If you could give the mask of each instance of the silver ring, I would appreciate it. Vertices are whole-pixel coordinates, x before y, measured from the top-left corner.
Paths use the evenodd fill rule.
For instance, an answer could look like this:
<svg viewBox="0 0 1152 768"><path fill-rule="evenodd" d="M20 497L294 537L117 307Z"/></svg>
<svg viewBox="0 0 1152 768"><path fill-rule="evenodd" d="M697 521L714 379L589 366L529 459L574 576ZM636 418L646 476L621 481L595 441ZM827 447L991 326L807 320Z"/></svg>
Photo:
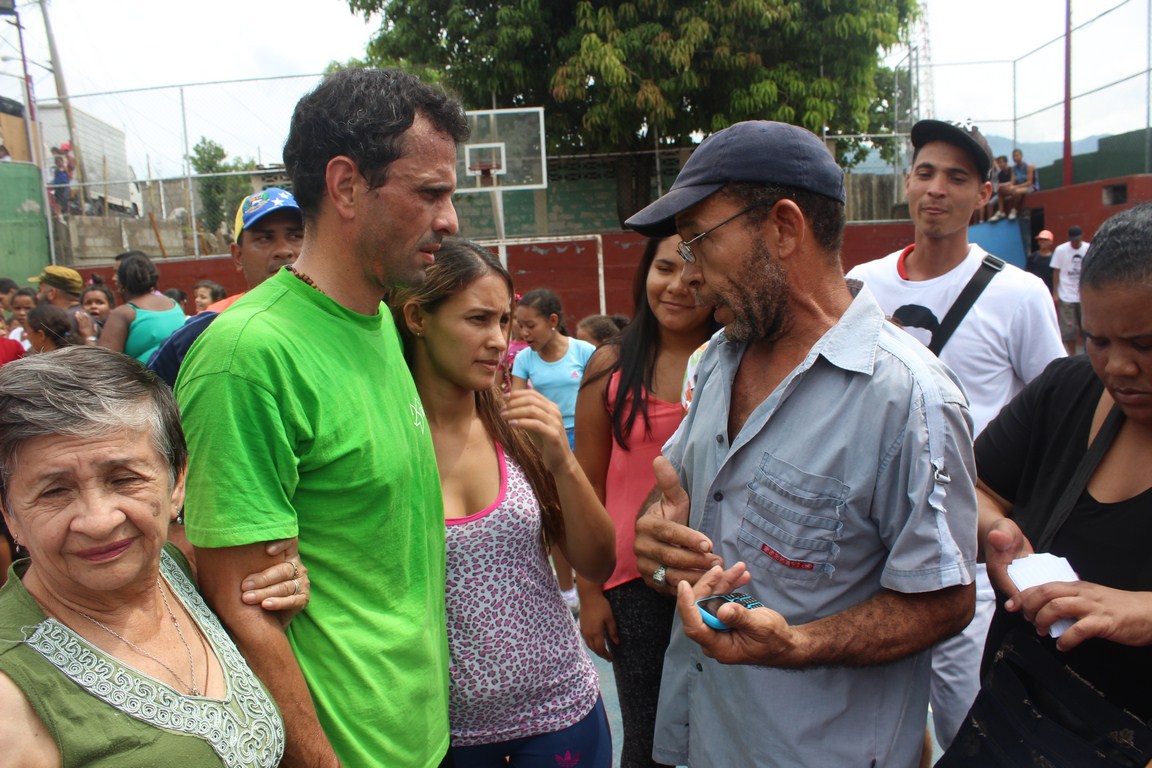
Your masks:
<svg viewBox="0 0 1152 768"><path fill-rule="evenodd" d="M299 573L299 569L295 561L289 561L289 564L293 567L293 572L292 579L298 579L300 574Z"/></svg>
<svg viewBox="0 0 1152 768"><path fill-rule="evenodd" d="M299 579L293 579L294 589L292 596L298 595L301 591L301 587Z"/></svg>
<svg viewBox="0 0 1152 768"><path fill-rule="evenodd" d="M664 565L660 565L654 572L652 575L652 581L657 585L662 587L667 585L666 577L667 567Z"/></svg>

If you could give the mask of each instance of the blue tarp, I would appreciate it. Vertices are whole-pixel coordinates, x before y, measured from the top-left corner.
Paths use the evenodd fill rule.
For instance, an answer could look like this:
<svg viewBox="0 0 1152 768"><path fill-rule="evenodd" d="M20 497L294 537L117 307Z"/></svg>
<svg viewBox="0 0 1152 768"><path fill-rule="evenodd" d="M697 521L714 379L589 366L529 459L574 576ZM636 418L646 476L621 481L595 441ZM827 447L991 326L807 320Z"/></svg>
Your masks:
<svg viewBox="0 0 1152 768"><path fill-rule="evenodd" d="M1026 222L1021 220L1011 221L1006 219L993 223L986 223L974 225L969 228L968 240L980 245L986 251L1020 268L1024 269L1027 255L1023 231Z"/></svg>

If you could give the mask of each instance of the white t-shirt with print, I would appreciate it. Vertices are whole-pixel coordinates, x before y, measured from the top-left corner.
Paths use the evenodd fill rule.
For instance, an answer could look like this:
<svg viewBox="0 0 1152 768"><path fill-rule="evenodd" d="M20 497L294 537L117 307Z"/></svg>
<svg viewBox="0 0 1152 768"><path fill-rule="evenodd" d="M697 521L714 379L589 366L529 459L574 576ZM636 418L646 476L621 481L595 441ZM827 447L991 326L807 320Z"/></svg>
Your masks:
<svg viewBox="0 0 1152 768"><path fill-rule="evenodd" d="M1060 270L1058 281L1058 289L1057 296L1062 303L1080 303L1080 275L1083 258L1089 248L1090 242L1082 241L1079 248L1074 248L1070 242L1063 243L1055 248L1050 263L1051 268Z"/></svg>
<svg viewBox="0 0 1152 768"><path fill-rule="evenodd" d="M1065 355L1050 293L1039 278L1011 265L1007 265L989 282L941 352L940 359L953 370L968 395L975 436L1025 384L1040 373L1054 359ZM886 314L926 346L932 342L932 334L981 264L987 252L971 243L965 260L944 275L928 280L912 281L901 278L896 267L901 251L851 269L847 277L864 281Z"/></svg>

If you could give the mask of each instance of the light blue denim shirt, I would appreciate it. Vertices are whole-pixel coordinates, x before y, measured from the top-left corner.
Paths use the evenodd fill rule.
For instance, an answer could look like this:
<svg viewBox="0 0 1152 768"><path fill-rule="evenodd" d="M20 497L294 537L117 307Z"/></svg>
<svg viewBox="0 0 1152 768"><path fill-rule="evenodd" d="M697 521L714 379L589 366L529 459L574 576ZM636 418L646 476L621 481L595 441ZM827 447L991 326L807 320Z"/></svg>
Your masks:
<svg viewBox="0 0 1152 768"><path fill-rule="evenodd" d="M718 334L699 365L692 408L663 451L677 468L691 499L690 526L708 535L726 564L746 561L753 578L744 590L797 625L835 614L872 597L882 588L917 594L972 582L976 556L976 503L971 421L963 392L950 373L920 343L889 323L869 292L862 288L842 318L752 414L730 443L727 428L731 389L745 347ZM814 668L802 671L717 664L685 637L677 617L663 671L654 755L659 762L697 766L911 766L917 764L926 720L930 654L926 651L893 663L871 667Z"/></svg>

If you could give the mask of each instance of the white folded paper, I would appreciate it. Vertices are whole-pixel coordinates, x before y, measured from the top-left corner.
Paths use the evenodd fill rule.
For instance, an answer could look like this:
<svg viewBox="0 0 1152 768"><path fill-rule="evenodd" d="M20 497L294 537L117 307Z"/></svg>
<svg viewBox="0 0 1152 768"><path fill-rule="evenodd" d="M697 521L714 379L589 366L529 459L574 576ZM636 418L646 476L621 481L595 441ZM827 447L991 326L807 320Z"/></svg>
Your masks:
<svg viewBox="0 0 1152 768"><path fill-rule="evenodd" d="M1051 582L1070 582L1080 580L1066 558L1046 553L1034 553L1025 557L1013 561L1007 568L1008 575L1020 591ZM1075 623L1073 619L1061 619L1052 624L1049 631L1051 637L1058 638Z"/></svg>

